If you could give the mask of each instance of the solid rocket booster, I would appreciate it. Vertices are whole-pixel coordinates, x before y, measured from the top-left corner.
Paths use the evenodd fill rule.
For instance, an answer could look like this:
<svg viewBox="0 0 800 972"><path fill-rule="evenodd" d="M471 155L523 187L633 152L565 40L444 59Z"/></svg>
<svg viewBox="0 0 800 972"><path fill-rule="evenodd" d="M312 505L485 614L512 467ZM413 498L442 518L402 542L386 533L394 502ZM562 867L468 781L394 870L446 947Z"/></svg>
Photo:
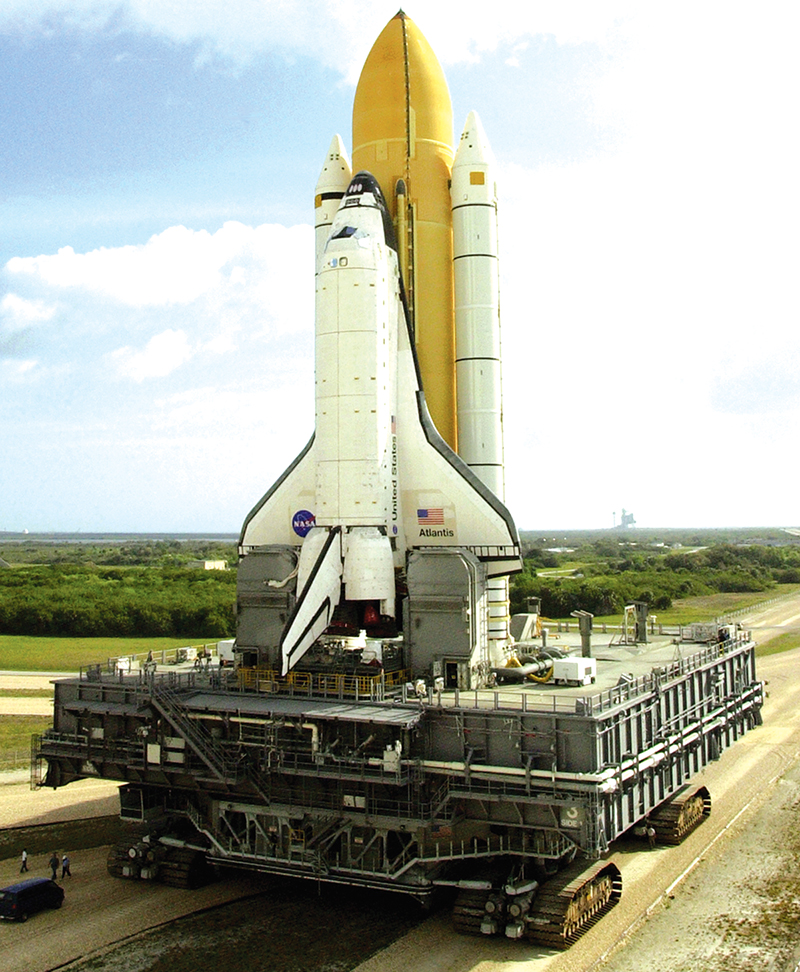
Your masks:
<svg viewBox="0 0 800 972"><path fill-rule="evenodd" d="M341 137L337 134L333 138L315 189L315 249L316 253L315 266L318 266L321 255L326 243L334 217L340 205L352 177L352 169Z"/></svg>
<svg viewBox="0 0 800 972"><path fill-rule="evenodd" d="M452 172L451 190L454 257L457 403L459 454L498 498L504 499L504 479L497 225L497 201L492 154L477 114L473 111L469 115L457 150Z"/></svg>
<svg viewBox="0 0 800 972"><path fill-rule="evenodd" d="M451 185L454 268L454 309L456 340L457 412L459 454L481 480L501 499L505 500L499 300L499 272L497 230L497 196L493 156L477 114L473 111L468 116L453 163ZM490 654L499 663L503 656L502 650L508 644L510 604L508 577L491 577L488 582L488 635Z"/></svg>
<svg viewBox="0 0 800 972"><path fill-rule="evenodd" d="M453 156L453 123L450 97L444 74L435 54L417 26L401 11L388 23L373 46L363 67L354 98L352 154L354 172L364 168L376 178L387 198L392 217L407 230L397 233L401 241L400 259L423 385L430 413L440 434L454 450L458 450L456 412L451 210L449 182ZM398 180L402 181L402 195L395 194Z"/></svg>
<svg viewBox="0 0 800 972"><path fill-rule="evenodd" d="M370 174L361 171L353 178L331 226L330 234L317 269L316 332L316 431L311 442L246 519L241 546L300 545L297 585L298 597L280 641L284 675L330 625L337 606L343 601L360 612L356 628L397 619L396 572L404 569L408 551L414 547L459 547L469 549L485 564L489 577L505 575L521 568L516 530L509 512L440 437L427 411L400 275L394 226L379 187Z"/></svg>

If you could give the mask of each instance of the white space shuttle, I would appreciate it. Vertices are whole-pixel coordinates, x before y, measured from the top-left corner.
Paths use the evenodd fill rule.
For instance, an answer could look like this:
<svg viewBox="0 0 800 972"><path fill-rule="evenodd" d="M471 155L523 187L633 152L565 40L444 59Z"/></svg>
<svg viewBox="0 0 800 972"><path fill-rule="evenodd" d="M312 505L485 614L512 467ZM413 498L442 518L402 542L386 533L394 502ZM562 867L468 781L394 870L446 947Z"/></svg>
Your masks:
<svg viewBox="0 0 800 972"><path fill-rule="evenodd" d="M283 676L331 624L336 608L350 610L356 629L388 631L399 619L397 599L408 552L414 548L466 547L486 566L488 577L499 577L521 570L518 536L510 513L495 495L445 443L431 421L425 401L405 301L392 220L378 182L368 172L358 172L350 183L334 216L317 265L315 367L316 371L316 431L309 443L248 516L242 531L242 548L276 545L300 546L295 605L280 640Z"/></svg>

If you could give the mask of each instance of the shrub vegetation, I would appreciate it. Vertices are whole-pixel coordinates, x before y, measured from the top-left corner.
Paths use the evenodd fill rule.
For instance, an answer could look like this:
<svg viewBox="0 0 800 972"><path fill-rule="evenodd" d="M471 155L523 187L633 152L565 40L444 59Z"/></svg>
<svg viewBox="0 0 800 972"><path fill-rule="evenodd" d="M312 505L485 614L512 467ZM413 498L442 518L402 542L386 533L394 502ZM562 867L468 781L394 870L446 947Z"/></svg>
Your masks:
<svg viewBox="0 0 800 972"><path fill-rule="evenodd" d="M0 555L10 566L0 570L0 634L11 635L75 637L173 637L191 639L215 639L233 636L236 570L206 570L187 566L194 560L236 560L236 545L204 542L144 541L117 544L49 543L39 541L0 547Z"/></svg>
<svg viewBox="0 0 800 972"><path fill-rule="evenodd" d="M602 539L559 554L532 546L525 551L525 571L513 579L511 591L511 612L525 612L528 597L540 597L542 615L563 619L579 608L600 616L621 614L625 605L637 600L646 601L652 610L665 611L678 599L723 593L767 592L779 585L800 582L800 546L791 544L785 546L714 544L697 549L676 550ZM571 568L566 575L562 567L568 563Z"/></svg>
<svg viewBox="0 0 800 972"><path fill-rule="evenodd" d="M0 635L79 637L170 637L197 640L231 637L235 631L234 615L236 571L192 569L191 560L210 559L236 563L236 544L217 541L134 540L120 543L94 544L34 541L0 546L0 557L12 566L0 570ZM563 619L579 608L600 617L621 614L625 605L637 600L645 600L653 611L664 612L676 601L727 593L750 594L769 591L779 585L800 584L800 543L785 535L756 538L703 533L662 538L637 530L621 534L608 531L548 539L522 535L526 570L511 581L511 612L525 612L529 596L540 597L544 616ZM550 541L568 549L547 549Z"/></svg>

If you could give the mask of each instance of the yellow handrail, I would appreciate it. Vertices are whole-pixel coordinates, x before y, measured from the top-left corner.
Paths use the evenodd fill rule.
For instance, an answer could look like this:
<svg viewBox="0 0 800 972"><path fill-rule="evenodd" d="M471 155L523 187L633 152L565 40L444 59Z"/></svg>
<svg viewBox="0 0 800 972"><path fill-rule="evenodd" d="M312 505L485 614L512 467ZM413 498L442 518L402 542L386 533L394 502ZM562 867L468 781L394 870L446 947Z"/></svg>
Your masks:
<svg viewBox="0 0 800 972"><path fill-rule="evenodd" d="M266 690L261 686L268 687L268 691L288 691L304 693L361 697L369 697L378 695L383 687L393 687L409 680L409 673L405 670L370 676L331 672L321 673L294 671L285 676L280 676L276 670L264 668L248 668L240 667L238 671L239 688L244 689Z"/></svg>

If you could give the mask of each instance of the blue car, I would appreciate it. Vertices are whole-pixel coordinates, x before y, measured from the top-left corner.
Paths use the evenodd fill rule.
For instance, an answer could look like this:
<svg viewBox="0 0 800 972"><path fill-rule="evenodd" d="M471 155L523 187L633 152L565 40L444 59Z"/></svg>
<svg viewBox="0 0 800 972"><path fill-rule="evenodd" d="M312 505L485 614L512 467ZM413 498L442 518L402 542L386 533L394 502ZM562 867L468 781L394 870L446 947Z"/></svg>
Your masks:
<svg viewBox="0 0 800 972"><path fill-rule="evenodd" d="M26 921L30 915L47 908L60 908L64 898L64 890L50 878L32 878L14 884L0 890L0 917L18 921Z"/></svg>

